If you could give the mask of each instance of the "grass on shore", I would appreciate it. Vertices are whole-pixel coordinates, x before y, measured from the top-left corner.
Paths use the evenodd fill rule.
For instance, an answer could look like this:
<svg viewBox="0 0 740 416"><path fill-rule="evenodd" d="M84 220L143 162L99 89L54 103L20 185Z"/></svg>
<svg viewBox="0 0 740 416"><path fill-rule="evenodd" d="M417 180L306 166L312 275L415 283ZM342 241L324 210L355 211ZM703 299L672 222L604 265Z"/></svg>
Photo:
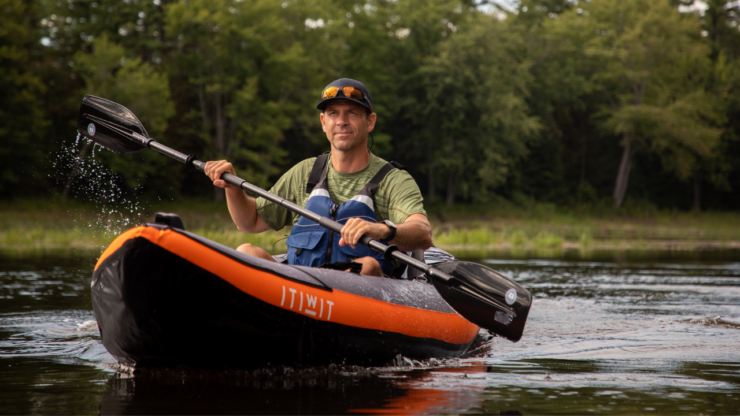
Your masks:
<svg viewBox="0 0 740 416"><path fill-rule="evenodd" d="M528 207L495 205L485 207L465 205L450 207L430 207L429 213L436 245L454 252L471 251L493 252L511 250L543 251L553 254L569 249L590 250L684 250L740 248L740 216L736 213L705 213L662 211L628 215L629 211L607 211L566 210L543 204ZM224 204L196 201L160 203L133 213L117 208L93 206L73 201L48 199L0 202L0 250L14 252L54 250L68 250L102 251L118 234L138 224L153 221L155 211L179 213L188 230L225 245L235 247L244 243L250 243L278 253L286 251L283 239L289 234L289 229L253 235L239 232L233 224Z"/></svg>

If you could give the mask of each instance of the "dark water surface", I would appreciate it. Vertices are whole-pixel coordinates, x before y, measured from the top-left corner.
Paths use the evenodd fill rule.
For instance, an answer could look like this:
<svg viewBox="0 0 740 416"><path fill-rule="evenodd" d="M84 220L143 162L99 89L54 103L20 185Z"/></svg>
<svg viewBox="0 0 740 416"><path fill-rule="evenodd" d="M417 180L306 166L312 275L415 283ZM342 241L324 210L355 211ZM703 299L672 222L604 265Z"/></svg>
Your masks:
<svg viewBox="0 0 740 416"><path fill-rule="evenodd" d="M101 344L92 312L89 287L95 256L46 256L0 257L0 414L132 414L297 413L414 414L467 413L540 414L740 414L740 253L725 252L703 255L673 255L667 258L617 258L607 254L586 260L510 260L476 259L517 280L533 292L535 300L522 341L514 344L499 338L480 342L470 357L438 363L423 363L423 367L366 368L333 366L314 368L270 368L252 372L238 371L149 370L141 372L119 366Z"/></svg>

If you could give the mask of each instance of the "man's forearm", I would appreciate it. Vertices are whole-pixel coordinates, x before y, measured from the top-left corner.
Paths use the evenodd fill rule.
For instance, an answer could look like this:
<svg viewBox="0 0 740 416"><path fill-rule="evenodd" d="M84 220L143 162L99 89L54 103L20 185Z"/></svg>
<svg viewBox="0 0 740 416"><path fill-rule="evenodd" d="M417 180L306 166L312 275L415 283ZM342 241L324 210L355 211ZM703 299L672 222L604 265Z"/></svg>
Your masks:
<svg viewBox="0 0 740 416"><path fill-rule="evenodd" d="M257 233L261 231L257 229L259 217L256 210L256 200L246 194L243 190L236 188L227 188L226 193L227 203L229 212L238 229L243 232L252 233Z"/></svg>
<svg viewBox="0 0 740 416"><path fill-rule="evenodd" d="M421 221L411 220L397 225L397 232L395 238L389 243L396 245L399 249L399 250L408 252L423 249L425 250L431 247L432 242L431 227L428 221Z"/></svg>

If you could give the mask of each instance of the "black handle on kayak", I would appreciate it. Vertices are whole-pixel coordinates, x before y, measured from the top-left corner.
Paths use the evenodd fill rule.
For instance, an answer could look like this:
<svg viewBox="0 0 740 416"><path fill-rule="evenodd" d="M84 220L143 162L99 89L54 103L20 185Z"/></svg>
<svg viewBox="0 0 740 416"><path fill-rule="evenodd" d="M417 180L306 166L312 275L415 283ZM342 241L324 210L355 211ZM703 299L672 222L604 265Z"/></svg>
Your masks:
<svg viewBox="0 0 740 416"><path fill-rule="evenodd" d="M450 274L413 258L398 250L396 246L390 246L363 236L358 243L384 254L388 258L394 259L423 271L428 276L443 299L457 312L468 320L496 334L515 342L521 338L532 301L531 293L520 285L489 268L475 263L459 262ZM81 135L116 153L133 153L148 148L163 154L200 171L204 171L205 163L198 160L195 156L182 153L149 138L144 127L133 112L117 103L98 97L86 95L81 103L77 129ZM225 173L220 177L226 182L243 190L259 196L317 223L336 233L341 233L342 225L337 222L319 215L245 181L237 176Z"/></svg>

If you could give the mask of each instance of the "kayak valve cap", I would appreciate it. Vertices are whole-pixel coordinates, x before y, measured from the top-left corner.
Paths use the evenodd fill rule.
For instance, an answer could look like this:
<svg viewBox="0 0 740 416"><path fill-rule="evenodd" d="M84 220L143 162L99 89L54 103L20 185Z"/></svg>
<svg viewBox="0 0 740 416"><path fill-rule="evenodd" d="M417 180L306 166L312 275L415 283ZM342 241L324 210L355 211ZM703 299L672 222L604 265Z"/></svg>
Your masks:
<svg viewBox="0 0 740 416"><path fill-rule="evenodd" d="M159 212L155 214L155 223L159 224L166 225L172 228L177 228L183 230L185 230L184 224L179 215L172 213L167 213Z"/></svg>

